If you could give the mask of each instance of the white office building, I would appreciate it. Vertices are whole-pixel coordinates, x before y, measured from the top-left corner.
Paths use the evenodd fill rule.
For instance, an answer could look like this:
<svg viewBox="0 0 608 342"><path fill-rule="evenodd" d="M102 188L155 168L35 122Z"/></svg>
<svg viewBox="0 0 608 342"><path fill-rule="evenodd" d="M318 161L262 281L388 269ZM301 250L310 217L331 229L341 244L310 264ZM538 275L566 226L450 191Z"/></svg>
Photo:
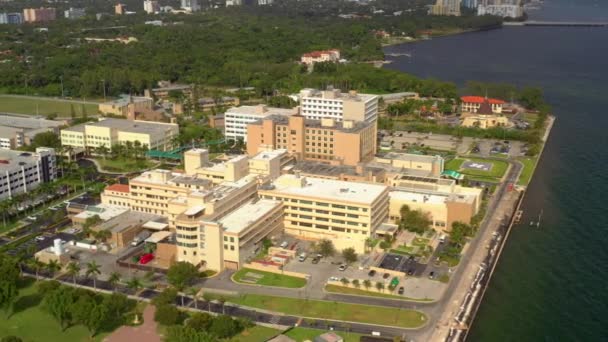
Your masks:
<svg viewBox="0 0 608 342"><path fill-rule="evenodd" d="M148 14L152 14L160 12L160 5L158 1L150 0L145 0L143 3L144 11Z"/></svg>
<svg viewBox="0 0 608 342"><path fill-rule="evenodd" d="M70 9L64 11L64 17L67 19L77 19L82 18L86 16L86 12L84 8L68 8Z"/></svg>
<svg viewBox="0 0 608 342"><path fill-rule="evenodd" d="M57 178L56 158L54 149L50 148L37 148L35 152L29 152L10 150L0 150L0 200L13 197L18 194L29 192L36 188L39 184L52 181Z"/></svg>
<svg viewBox="0 0 608 342"><path fill-rule="evenodd" d="M198 1L199 0L181 0L181 8L187 11L192 12L200 11L201 7Z"/></svg>
<svg viewBox="0 0 608 342"><path fill-rule="evenodd" d="M297 108L291 109L276 108L263 105L259 105L255 106L242 106L229 108L224 115L224 134L226 139L236 140L240 139L246 142L247 138L247 125L271 115L280 115L287 116L297 114L298 112Z"/></svg>
<svg viewBox="0 0 608 342"><path fill-rule="evenodd" d="M357 122L373 122L377 120L378 114L378 96L369 94L360 94L355 91L351 91L347 93L341 93L339 89L334 89L322 91L311 89L302 89L299 94L301 114L308 119L319 120L323 118L331 118L337 121L351 120Z"/></svg>

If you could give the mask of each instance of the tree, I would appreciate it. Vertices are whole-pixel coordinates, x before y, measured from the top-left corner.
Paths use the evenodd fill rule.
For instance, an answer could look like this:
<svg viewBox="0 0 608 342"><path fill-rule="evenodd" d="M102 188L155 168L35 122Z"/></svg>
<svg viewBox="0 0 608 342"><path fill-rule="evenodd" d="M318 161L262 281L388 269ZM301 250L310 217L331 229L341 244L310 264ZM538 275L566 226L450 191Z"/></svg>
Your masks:
<svg viewBox="0 0 608 342"><path fill-rule="evenodd" d="M161 324L169 326L170 325L177 324L180 317L180 313L178 309L174 306L169 304L156 305L155 317L155 321Z"/></svg>
<svg viewBox="0 0 608 342"><path fill-rule="evenodd" d="M86 277L90 277L92 276L93 281L94 289L96 289L96 284L97 276L101 274L101 270L100 265L97 264L95 260L90 261L92 262L87 263L86 268Z"/></svg>
<svg viewBox="0 0 608 342"><path fill-rule="evenodd" d="M317 249L317 253L318 253L325 257L331 256L335 254L335 249L331 240L326 239L322 239L324 240L319 241L317 245L316 244Z"/></svg>
<svg viewBox="0 0 608 342"><path fill-rule="evenodd" d="M369 290L369 289L372 285L371 281L368 279L367 279L363 281L363 286L367 289L365 290Z"/></svg>
<svg viewBox="0 0 608 342"><path fill-rule="evenodd" d="M212 298L211 294L204 292L203 294L203 298L207 303L208 312L211 312L210 308L211 304Z"/></svg>
<svg viewBox="0 0 608 342"><path fill-rule="evenodd" d="M43 269L45 265L36 257L34 257L28 261L28 266L33 269L35 273L36 281L38 281L38 276L39 272Z"/></svg>
<svg viewBox="0 0 608 342"><path fill-rule="evenodd" d="M78 299L71 303L71 313L72 323L75 323L85 325L89 319L90 312L94 309L95 305L95 298L87 294L78 296Z"/></svg>
<svg viewBox="0 0 608 342"><path fill-rule="evenodd" d="M401 218L399 225L399 229L405 229L409 231L421 234L430 228L432 222L428 214L423 212L420 210L410 210L407 205L403 205L400 210Z"/></svg>
<svg viewBox="0 0 608 342"><path fill-rule="evenodd" d="M204 332L200 332L188 326L175 325L169 327L166 334L165 341L170 342L213 342L217 340L211 335Z"/></svg>
<svg viewBox="0 0 608 342"><path fill-rule="evenodd" d="M70 262L67 266L67 274L73 277L73 283L76 284L76 278L80 272L81 269L79 264L75 262Z"/></svg>
<svg viewBox="0 0 608 342"><path fill-rule="evenodd" d="M385 287L385 285L381 282L377 282L376 285L377 290L379 291L383 291Z"/></svg>
<svg viewBox="0 0 608 342"><path fill-rule="evenodd" d="M132 277L127 283L127 288L131 289L132 290L136 293L137 293L137 291L143 287L142 283L140 279L136 277Z"/></svg>
<svg viewBox="0 0 608 342"><path fill-rule="evenodd" d="M218 299L218 300L220 303L222 307L222 312L225 316L225 308L226 298L222 296L221 295Z"/></svg>
<svg viewBox="0 0 608 342"><path fill-rule="evenodd" d="M191 297L192 296L194 302L195 308L196 309L198 310L198 305L199 293L200 289L199 288L191 287L189 288L188 289L188 293Z"/></svg>
<svg viewBox="0 0 608 342"><path fill-rule="evenodd" d="M103 304L96 304L93 308L89 313L88 317L84 324L88 328L91 337L94 337L104 325L108 318L109 313L107 307Z"/></svg>
<svg viewBox="0 0 608 342"><path fill-rule="evenodd" d="M358 279L354 279L353 281L352 279L352 283L355 288L359 288L360 286L360 281Z"/></svg>
<svg viewBox="0 0 608 342"><path fill-rule="evenodd" d="M197 313L192 314L190 318L186 321L186 325L192 328L197 331L207 331L211 326L213 322L214 318L210 314L206 313L197 312Z"/></svg>
<svg viewBox="0 0 608 342"><path fill-rule="evenodd" d="M214 319L208 331L215 336L220 339L228 338L235 335L241 331L242 331L242 327L238 323L238 322L233 319L229 316L224 315L220 315Z"/></svg>
<svg viewBox="0 0 608 342"><path fill-rule="evenodd" d="M51 278L55 276L53 275L62 268L60 264L57 260L50 260L46 265L46 269L49 271Z"/></svg>
<svg viewBox="0 0 608 342"><path fill-rule="evenodd" d="M172 264L167 273L167 279L169 283L173 286L179 291L183 291L185 287L191 284L193 280L197 277L199 273L197 268L192 264L188 262L179 262ZM184 305L184 300L183 295L181 296L182 306Z"/></svg>
<svg viewBox="0 0 608 342"><path fill-rule="evenodd" d="M60 325L63 332L69 325L71 320L72 304L74 301L74 296L73 291L70 287L62 286L48 294L44 299L43 305L44 309L56 319Z"/></svg>
<svg viewBox="0 0 608 342"><path fill-rule="evenodd" d="M355 248L350 247L345 249L342 252L342 256L344 259L346 263L351 264L357 261L357 254L354 249Z"/></svg>
<svg viewBox="0 0 608 342"><path fill-rule="evenodd" d="M342 278L340 279L342 280L340 280L343 285L346 286L351 282L346 278L344 277Z"/></svg>
<svg viewBox="0 0 608 342"><path fill-rule="evenodd" d="M122 316L130 310L131 310L135 303L129 299L125 294L113 292L110 296L104 296L102 303L105 305L111 317L118 318L122 318Z"/></svg>
<svg viewBox="0 0 608 342"><path fill-rule="evenodd" d="M3 280L0 283L0 307L3 308L9 315L12 311L13 305L16 300L18 296L18 290L16 282Z"/></svg>
<svg viewBox="0 0 608 342"><path fill-rule="evenodd" d="M62 145L59 136L54 132L50 131L36 134L32 140L31 146L35 149L37 147L45 147L56 148Z"/></svg>
<svg viewBox="0 0 608 342"><path fill-rule="evenodd" d="M153 302L156 306L173 304L178 294L177 290L174 288L166 288L166 289L162 291L159 295L154 298L152 302Z"/></svg>
<svg viewBox="0 0 608 342"><path fill-rule="evenodd" d="M109 277L108 281L111 286L112 286L115 291L116 289L118 284L121 280L121 276L120 273L116 272L112 272Z"/></svg>
<svg viewBox="0 0 608 342"><path fill-rule="evenodd" d="M1 339L0 342L23 342L23 340L22 339L18 337L13 335L8 335L10 336L6 336Z"/></svg>

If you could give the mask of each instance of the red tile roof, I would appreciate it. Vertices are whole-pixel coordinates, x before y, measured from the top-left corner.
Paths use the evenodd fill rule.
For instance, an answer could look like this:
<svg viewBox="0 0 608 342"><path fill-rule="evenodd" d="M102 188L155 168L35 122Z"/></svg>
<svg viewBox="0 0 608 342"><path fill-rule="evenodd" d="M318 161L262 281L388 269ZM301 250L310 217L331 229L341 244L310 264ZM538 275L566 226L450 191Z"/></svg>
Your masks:
<svg viewBox="0 0 608 342"><path fill-rule="evenodd" d="M481 96L465 96L461 97L462 102L469 103L483 103L485 100L485 98ZM506 102L502 100L498 99L488 98L488 102L491 104L505 104Z"/></svg>
<svg viewBox="0 0 608 342"><path fill-rule="evenodd" d="M130 192L129 185L123 184L114 184L107 187L106 186L106 190L120 192L128 193Z"/></svg>
<svg viewBox="0 0 608 342"><path fill-rule="evenodd" d="M326 50L314 51L307 53L303 54L303 57L311 57L316 58L320 57L324 54L329 54L334 53L339 51L335 49L331 49L333 50Z"/></svg>

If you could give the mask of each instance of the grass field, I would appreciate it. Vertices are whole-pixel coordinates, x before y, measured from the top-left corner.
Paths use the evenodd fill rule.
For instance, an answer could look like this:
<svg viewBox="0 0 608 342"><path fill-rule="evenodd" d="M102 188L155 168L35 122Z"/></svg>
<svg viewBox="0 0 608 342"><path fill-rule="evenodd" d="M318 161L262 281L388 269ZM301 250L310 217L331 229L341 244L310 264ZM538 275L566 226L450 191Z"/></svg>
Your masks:
<svg viewBox="0 0 608 342"><path fill-rule="evenodd" d="M306 285L306 280L302 278L291 276L244 268L236 272L233 277L234 281L241 283L269 286L273 286L291 288L300 288Z"/></svg>
<svg viewBox="0 0 608 342"><path fill-rule="evenodd" d="M523 168L520 177L518 181L518 185L528 185L533 175L535 170L538 157L525 157L527 158L522 158L518 160L523 164Z"/></svg>
<svg viewBox="0 0 608 342"><path fill-rule="evenodd" d="M508 162L500 160L495 160L479 158L456 158L446 163L445 170L451 170L456 171L472 178L482 180L498 180L503 177L508 167ZM483 163L488 163L493 165L489 171L472 169L468 168L462 168L462 164L466 161L469 161Z"/></svg>
<svg viewBox="0 0 608 342"><path fill-rule="evenodd" d="M84 104L52 99L48 99L41 97L36 99L20 97L14 97L10 95L0 95L0 112L33 115L40 115L45 116L51 114L56 114L60 117L70 118L72 108L73 106L76 116L82 116L83 105L88 115L92 115L96 114L98 110L97 105L91 104Z"/></svg>
<svg viewBox="0 0 608 342"><path fill-rule="evenodd" d="M228 297L226 301L241 305L294 315L298 315L310 317L359 322L365 323L398 326L406 328L415 328L424 325L427 320L426 316L421 312L413 310L400 310L396 308L353 304L325 301L281 297L249 294L246 294L238 297Z"/></svg>
<svg viewBox="0 0 608 342"><path fill-rule="evenodd" d="M88 330L81 325L71 327L62 332L59 323L51 316L40 308L41 298L37 293L33 281L29 281L26 286L20 289L19 296L14 306L14 313L8 320L3 310L3 316L0 322L0 337L12 335L19 337L25 342L60 342L67 341L74 342L101 341L106 337L109 332L105 332L90 339Z"/></svg>
<svg viewBox="0 0 608 342"><path fill-rule="evenodd" d="M326 285L325 290L328 292L346 294L364 296L369 296L402 300L417 301L426 302L432 299L420 299L405 297L406 296L395 295L388 293L381 293L373 291L368 291L363 287L359 289L346 287L335 285Z"/></svg>
<svg viewBox="0 0 608 342"><path fill-rule="evenodd" d="M287 336L299 342L307 341L308 340L313 341L315 337L316 337L328 331L318 329L306 328L297 327L299 328L294 328L284 333ZM345 342L358 342L363 335L350 332L341 332L335 332L343 338Z"/></svg>
<svg viewBox="0 0 608 342"><path fill-rule="evenodd" d="M278 330L262 326L256 326L252 327L235 336L228 340L228 342L253 342L266 341L272 337L279 334L281 332Z"/></svg>

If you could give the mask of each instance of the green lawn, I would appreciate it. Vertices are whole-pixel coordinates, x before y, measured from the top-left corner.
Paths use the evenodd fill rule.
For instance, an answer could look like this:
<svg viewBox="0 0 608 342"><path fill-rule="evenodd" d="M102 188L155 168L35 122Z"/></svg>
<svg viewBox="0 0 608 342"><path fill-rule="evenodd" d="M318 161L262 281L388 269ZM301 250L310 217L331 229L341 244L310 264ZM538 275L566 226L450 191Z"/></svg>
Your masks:
<svg viewBox="0 0 608 342"><path fill-rule="evenodd" d="M154 162L142 159L122 158L108 159L98 158L96 159L105 171L116 172L128 172L139 171L150 168L154 165Z"/></svg>
<svg viewBox="0 0 608 342"><path fill-rule="evenodd" d="M413 246L406 246L402 245L390 250L390 253L394 253L404 255L408 255L415 254L417 248Z"/></svg>
<svg viewBox="0 0 608 342"><path fill-rule="evenodd" d="M284 275L268 272L245 268L242 268L234 274L233 279L237 282L247 284L253 284L267 286L273 286L291 288L300 288L306 286L306 279L292 276Z"/></svg>
<svg viewBox="0 0 608 342"><path fill-rule="evenodd" d="M413 310L400 310L395 308L353 304L325 301L271 296L250 294L246 294L236 297L226 297L227 301L236 304L293 315L298 315L310 317L359 322L365 323L398 326L406 328L416 328L424 325L427 320L426 316L421 312Z"/></svg>
<svg viewBox="0 0 608 342"><path fill-rule="evenodd" d="M520 176L518 181L518 185L528 185L534 173L536 166L538 157L527 157L523 158L520 158L519 161L523 164L523 168Z"/></svg>
<svg viewBox="0 0 608 342"><path fill-rule="evenodd" d="M235 336L228 340L230 342L255 342L266 341L272 337L278 335L281 331L263 326L257 325L251 328L250 328Z"/></svg>
<svg viewBox="0 0 608 342"><path fill-rule="evenodd" d="M88 330L84 326L80 325L71 327L62 332L60 326L54 318L40 308L41 297L37 293L35 287L31 281L26 286L20 289L19 296L15 304L14 314L8 320L3 310L0 322L0 336L14 335L19 337L25 342L61 342L68 341L72 342L93 341L101 341L107 336L109 332L105 332L96 336L95 338L90 338Z"/></svg>
<svg viewBox="0 0 608 342"><path fill-rule="evenodd" d="M316 337L328 331L325 330L298 327L289 330L283 334L299 342L307 341L308 340L313 341L315 337ZM342 337L345 342L358 342L363 335L355 333L349 332L336 331L335 333Z"/></svg>
<svg viewBox="0 0 608 342"><path fill-rule="evenodd" d="M508 162L500 160L495 160L479 158L456 158L447 163L445 167L446 170L451 170L459 172L465 175L469 178L473 178L481 180L497 180L503 177L508 167ZM466 161L470 161L482 163L489 163L493 165L489 171L479 170L467 168L462 168L462 164Z"/></svg>
<svg viewBox="0 0 608 342"><path fill-rule="evenodd" d="M98 109L96 104L84 104L58 100L46 99L43 96L35 100L30 98L14 97L10 95L0 95L0 112L34 115L41 115L45 116L49 114L56 114L60 117L70 118L71 114L71 109L73 106L76 116L82 116L82 111L83 105L88 115L92 115L97 114Z"/></svg>
<svg viewBox="0 0 608 342"><path fill-rule="evenodd" d="M367 291L363 285L360 289L340 286L336 285L326 285L325 290L328 292L346 294L364 296L369 296L393 299L415 301L420 301L427 302L432 300L427 298L423 299L410 298L403 296L395 295L388 293L380 293L373 291ZM385 291L389 291L387 288Z"/></svg>
<svg viewBox="0 0 608 342"><path fill-rule="evenodd" d="M415 237L412 243L415 246L424 247L429 244L430 240L426 238Z"/></svg>

